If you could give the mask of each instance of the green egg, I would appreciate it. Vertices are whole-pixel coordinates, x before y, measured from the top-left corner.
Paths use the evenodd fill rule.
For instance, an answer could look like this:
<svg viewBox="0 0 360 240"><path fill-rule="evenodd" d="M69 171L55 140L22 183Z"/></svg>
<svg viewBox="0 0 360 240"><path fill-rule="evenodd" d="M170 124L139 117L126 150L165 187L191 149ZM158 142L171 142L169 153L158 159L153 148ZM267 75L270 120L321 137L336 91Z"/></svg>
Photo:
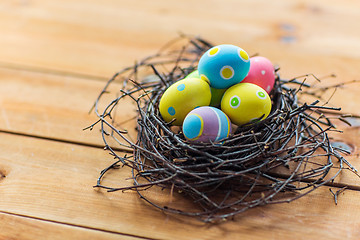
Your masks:
<svg viewBox="0 0 360 240"><path fill-rule="evenodd" d="M196 70L187 75L184 79L193 78L200 78L198 71L199 70Z"/></svg>
<svg viewBox="0 0 360 240"><path fill-rule="evenodd" d="M217 107L219 107L221 105L221 101L224 94L227 89L220 89L212 88L211 86L211 97L210 106Z"/></svg>

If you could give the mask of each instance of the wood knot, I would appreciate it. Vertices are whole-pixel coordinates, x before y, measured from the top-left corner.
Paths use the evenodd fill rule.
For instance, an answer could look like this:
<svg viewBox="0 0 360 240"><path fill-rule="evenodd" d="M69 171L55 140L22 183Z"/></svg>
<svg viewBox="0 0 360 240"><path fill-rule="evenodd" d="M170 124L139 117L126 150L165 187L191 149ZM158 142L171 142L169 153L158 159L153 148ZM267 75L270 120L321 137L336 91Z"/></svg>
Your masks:
<svg viewBox="0 0 360 240"><path fill-rule="evenodd" d="M4 179L6 176L6 175L5 171L0 169L0 181Z"/></svg>

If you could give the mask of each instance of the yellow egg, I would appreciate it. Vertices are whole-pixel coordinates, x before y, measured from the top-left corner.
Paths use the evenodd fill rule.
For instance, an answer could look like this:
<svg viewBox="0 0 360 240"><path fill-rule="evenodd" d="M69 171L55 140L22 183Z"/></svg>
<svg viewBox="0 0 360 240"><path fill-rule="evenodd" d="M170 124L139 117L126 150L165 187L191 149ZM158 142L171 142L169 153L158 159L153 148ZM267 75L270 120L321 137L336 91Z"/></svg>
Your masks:
<svg viewBox="0 0 360 240"><path fill-rule="evenodd" d="M210 86L211 92L211 100L209 105L215 107L220 107L221 99L223 95L226 90L227 89L218 89L211 87ZM196 78L201 79L199 75L198 70L196 70L187 75L184 79L191 79ZM205 81L206 80L202 79L203 80Z"/></svg>
<svg viewBox="0 0 360 240"><path fill-rule="evenodd" d="M271 100L269 96L264 89L254 84L250 83L239 83L226 90L223 96L221 103L221 108L223 112L225 112L232 122L237 125L243 125L248 123L260 121L266 118L269 114L271 110Z"/></svg>
<svg viewBox="0 0 360 240"><path fill-rule="evenodd" d="M159 110L162 117L166 122L170 122L175 118L176 120L171 124L180 126L188 113L192 110L197 107L204 106L208 106L211 100L211 96L210 87L208 83L202 80L197 78L191 79L184 79L174 83L165 91L160 100L159 106Z"/></svg>

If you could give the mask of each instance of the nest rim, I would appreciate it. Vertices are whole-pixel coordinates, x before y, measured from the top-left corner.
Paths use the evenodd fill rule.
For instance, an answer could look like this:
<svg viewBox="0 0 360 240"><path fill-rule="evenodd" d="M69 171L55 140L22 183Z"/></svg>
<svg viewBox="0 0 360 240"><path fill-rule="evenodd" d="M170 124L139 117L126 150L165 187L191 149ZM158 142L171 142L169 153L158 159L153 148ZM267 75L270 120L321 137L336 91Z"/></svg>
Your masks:
<svg viewBox="0 0 360 240"><path fill-rule="evenodd" d="M101 172L95 187L106 189L110 192L132 190L137 192L140 197L151 205L165 212L194 217L206 222L228 219L256 206L293 201L334 180L346 166L353 168L340 153L332 147L327 132L335 127L327 114L338 114L339 108L318 105L319 100L309 104L298 102L298 93L311 86L297 78L286 80L280 77L279 68L274 68L276 75L275 85L270 95L272 102L272 110L268 117L260 122L238 127L234 133L221 141L221 145L215 142L205 143L196 143L186 140L181 131L174 132L170 124L162 119L158 109L159 100L163 92L173 83L183 78L196 68L199 57L213 45L204 39L185 36L188 41L187 45L177 51L160 52L118 72L109 80L95 103L94 108L99 120L90 126L91 130L95 125L99 124L106 149L117 160ZM175 190L191 198L199 207L198 211L188 211L171 207L157 202L146 196L143 191L155 186ZM117 128L112 114L115 108L125 97L134 101L137 108L137 129L138 133L136 141L132 141L126 136L127 132ZM130 167L134 186L109 187L102 183L104 176L112 169L120 165ZM124 87L120 90L121 95L117 97L101 112L98 106L109 85L125 73L126 77L122 79ZM122 139L132 151L132 155L120 156L107 140L109 136ZM157 59L163 55L172 56L173 67L166 74L158 69L163 63ZM140 67L150 69L159 80L147 82L137 76ZM272 172L279 167L288 168L289 163L294 164L293 169L286 174ZM242 178L241 186L223 186ZM334 158L339 162L336 172L329 176L330 170L334 169ZM295 193L292 197L276 198L280 193ZM316 163L312 158L321 156L325 159L323 163ZM220 201L214 199L213 192L221 193ZM179 66L182 61L189 65L185 68ZM308 170L305 165L318 166ZM318 80L312 73L305 76L312 76ZM298 86L293 88L288 85ZM322 153L316 153L320 149Z"/></svg>

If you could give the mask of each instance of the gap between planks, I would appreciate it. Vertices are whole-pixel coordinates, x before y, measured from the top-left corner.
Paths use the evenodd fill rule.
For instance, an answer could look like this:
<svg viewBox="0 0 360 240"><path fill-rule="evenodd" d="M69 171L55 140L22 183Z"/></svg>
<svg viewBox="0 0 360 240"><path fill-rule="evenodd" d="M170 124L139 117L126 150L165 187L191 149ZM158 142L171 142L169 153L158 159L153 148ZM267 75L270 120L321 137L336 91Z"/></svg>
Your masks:
<svg viewBox="0 0 360 240"><path fill-rule="evenodd" d="M332 202L325 203L324 199L332 199L329 190L324 188L289 204L268 206L267 210L260 208L252 210L246 214L246 218L241 218L245 223L235 222L220 226L206 225L199 225L192 220L168 217L141 202L136 195L130 194L114 193L105 197L99 192L93 192L84 185L88 186L93 182L92 178L96 175L98 166L107 162L103 157L105 153L99 153L97 149L84 149L84 147L75 147L70 158L63 154L70 147L62 143L40 140L6 134L2 134L4 150L2 156L6 164L3 168L10 173L8 179L4 179L3 186L4 194L0 199L2 211L10 211L22 215L37 216L38 219L50 219L54 222L67 222L71 225L89 226L91 228L105 229L133 235L152 236L152 238L173 239L168 237L175 235L184 240L190 234L198 237L203 236L209 239L217 239L224 234L224 228L228 236L223 239L234 239L235 234L255 234L250 230L254 227L264 227L255 235L262 236L268 234L268 230L276 228L275 234L288 235L289 230L296 234L305 234L304 229L309 227L313 234L319 235L318 226L323 226L323 222L327 222L337 214L341 214L338 221L345 221L353 211L342 211L348 209L356 209L358 203L356 199L360 193L356 191L345 192L348 197L340 200L340 206L331 208L336 205ZM125 178L129 175L123 171L107 179L110 181L119 180L122 185L126 183ZM314 227L312 223L305 227L298 226L298 221L319 221ZM46 198L39 200L39 193L48 193ZM27 188L23 188L23 184L30 178L31 182ZM168 200L165 193L158 196L160 200ZM351 225L346 228L355 234L355 226ZM40 150L44 153L32 156L32 152ZM341 225L332 223L331 227L338 229ZM78 171L80 179L70 174ZM70 176L65 178L59 183L59 176ZM77 182L81 179L81 184L68 185ZM5 152L15 153L9 157ZM57 201L59 197L63 198L61 202ZM66 187L57 188L59 184ZM328 233L323 230L320 234ZM24 190L20 196L20 190ZM82 203L78 206L74 206L78 203ZM183 202L174 202L178 204Z"/></svg>
<svg viewBox="0 0 360 240"><path fill-rule="evenodd" d="M30 137L52 141L64 143L75 144L80 146L84 146L98 148L103 148L104 146L103 144L95 142L88 142L78 141L74 139L58 138L56 136L38 135L35 133L20 132L15 130L8 130L4 129L0 131L1 132L16 135ZM32 68L24 70L20 65L14 65L6 63L0 63L0 67L7 69L14 70L19 70L28 71L33 73L37 73L51 75L60 77L64 77L66 75L59 75L59 72L53 71L55 72L48 72L47 70L43 70L39 68ZM355 184L349 184L339 183L333 182L335 183L329 183L324 186L337 187L341 187L348 186L348 190L349 189L360 191L360 187ZM114 146L111 147L116 151L121 151L125 153L131 153L133 150ZM84 80L84 78L74 73L74 75L71 75L72 77ZM100 83L104 81L97 79L92 79ZM8 65L3 67L2 64ZM66 72L61 72L64 73Z"/></svg>
<svg viewBox="0 0 360 240"><path fill-rule="evenodd" d="M52 138L48 137L38 136L27 134L0 130L0 133L3 133L18 136L26 137L44 140L50 141L67 144L72 144L80 146L95 148L104 149L104 146L95 144L91 144L79 142L60 139ZM341 188L346 188L346 190L349 190L360 191L360 185L350 185L345 183L339 182L328 182L323 185L323 186ZM111 148L115 151L120 151L123 153L133 153L133 151L129 149L124 149L113 147ZM288 175L279 173L273 173L279 178L287 179ZM300 181L298 182L305 183L311 181L311 180L307 181ZM352 170L345 169L343 171L350 171Z"/></svg>
<svg viewBox="0 0 360 240"><path fill-rule="evenodd" d="M100 149L104 149L104 145L87 143L76 141L67 140L63 139L47 137L45 136L35 135L17 132L12 131L0 130L0 133L2 133L20 136L33 138L51 141L62 143L71 144L88 147L98 148ZM115 151L120 151L126 153L132 153L133 151L129 149L113 147L114 146L110 147Z"/></svg>
<svg viewBox="0 0 360 240"><path fill-rule="evenodd" d="M130 237L141 239L157 240L159 239L146 237L141 236L113 231L104 229L95 228L87 226L78 225L69 223L52 220L25 215L19 214L3 211L0 210L0 213L3 214L19 217L27 219L36 220L45 222L49 223L58 224L70 227L79 228L107 233L114 234L121 236L125 236Z"/></svg>
<svg viewBox="0 0 360 240"><path fill-rule="evenodd" d="M67 71L64 71L53 69L42 68L28 65L24 65L7 62L1 62L0 60L0 67L5 69L14 70L25 71L34 73L38 73L51 75L62 76L66 76L76 78L92 80L101 81L101 82L108 81L111 76L107 77L91 75L92 74L79 73Z"/></svg>

